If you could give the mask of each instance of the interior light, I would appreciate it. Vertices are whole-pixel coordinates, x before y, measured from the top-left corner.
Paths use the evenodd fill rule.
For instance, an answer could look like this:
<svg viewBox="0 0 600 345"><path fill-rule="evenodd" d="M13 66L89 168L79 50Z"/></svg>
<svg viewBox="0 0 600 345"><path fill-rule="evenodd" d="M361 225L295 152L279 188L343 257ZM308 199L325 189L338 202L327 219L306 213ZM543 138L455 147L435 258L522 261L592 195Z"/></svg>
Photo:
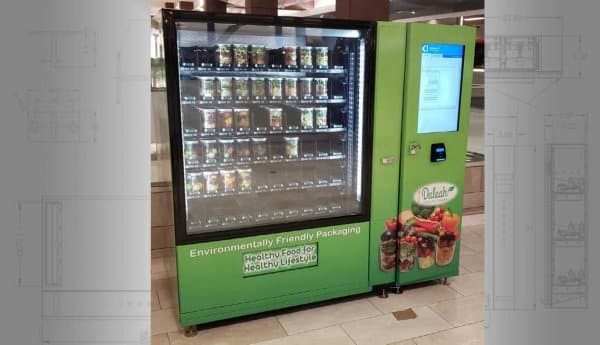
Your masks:
<svg viewBox="0 0 600 345"><path fill-rule="evenodd" d="M474 17L466 18L462 19L466 22L475 21L483 20L486 18L482 16L478 17Z"/></svg>
<svg viewBox="0 0 600 345"><path fill-rule="evenodd" d="M411 11L395 11L395 13L400 14L408 14L415 15L416 13L417 12L413 10Z"/></svg>

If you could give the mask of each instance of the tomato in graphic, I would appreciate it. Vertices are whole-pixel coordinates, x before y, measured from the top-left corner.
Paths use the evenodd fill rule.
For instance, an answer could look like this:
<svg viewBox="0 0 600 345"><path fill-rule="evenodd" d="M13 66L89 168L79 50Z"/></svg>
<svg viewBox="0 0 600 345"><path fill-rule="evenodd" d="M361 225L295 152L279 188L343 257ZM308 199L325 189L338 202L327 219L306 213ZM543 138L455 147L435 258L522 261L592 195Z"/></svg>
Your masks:
<svg viewBox="0 0 600 345"><path fill-rule="evenodd" d="M459 223L460 219L460 218L457 214L449 212L446 212L443 217L441 221L442 227L448 231L451 232L455 231Z"/></svg>
<svg viewBox="0 0 600 345"><path fill-rule="evenodd" d="M386 230L391 231L396 231L397 227L397 222L396 218L390 218L385 221L385 226Z"/></svg>

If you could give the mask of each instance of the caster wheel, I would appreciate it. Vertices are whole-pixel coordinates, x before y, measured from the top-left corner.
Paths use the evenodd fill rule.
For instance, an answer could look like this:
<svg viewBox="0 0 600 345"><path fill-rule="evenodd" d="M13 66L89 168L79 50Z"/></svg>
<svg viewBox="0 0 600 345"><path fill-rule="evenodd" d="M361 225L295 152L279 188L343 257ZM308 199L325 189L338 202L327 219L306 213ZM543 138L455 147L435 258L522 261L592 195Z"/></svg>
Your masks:
<svg viewBox="0 0 600 345"><path fill-rule="evenodd" d="M192 337L197 335L197 330L196 326L187 326L189 327L185 327L184 332L185 337Z"/></svg>
<svg viewBox="0 0 600 345"><path fill-rule="evenodd" d="M402 294L403 292L403 287L398 286L394 286L390 288L391 292L395 294Z"/></svg>

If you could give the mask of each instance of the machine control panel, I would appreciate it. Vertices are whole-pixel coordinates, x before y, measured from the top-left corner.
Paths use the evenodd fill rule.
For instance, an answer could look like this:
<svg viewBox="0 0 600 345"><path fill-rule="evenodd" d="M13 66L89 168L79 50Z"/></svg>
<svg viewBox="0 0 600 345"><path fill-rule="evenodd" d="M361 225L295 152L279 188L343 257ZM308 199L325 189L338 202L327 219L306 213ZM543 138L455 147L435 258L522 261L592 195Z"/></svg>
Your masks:
<svg viewBox="0 0 600 345"><path fill-rule="evenodd" d="M433 143L435 144L431 144L431 146L430 161L434 163L446 161L446 148L444 143Z"/></svg>

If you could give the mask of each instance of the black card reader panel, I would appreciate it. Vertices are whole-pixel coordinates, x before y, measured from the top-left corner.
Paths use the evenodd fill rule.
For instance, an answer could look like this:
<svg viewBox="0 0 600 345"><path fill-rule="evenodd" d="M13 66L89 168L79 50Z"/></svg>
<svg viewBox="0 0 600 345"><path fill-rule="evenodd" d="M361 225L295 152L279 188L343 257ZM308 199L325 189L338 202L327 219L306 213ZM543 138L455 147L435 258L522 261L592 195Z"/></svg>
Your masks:
<svg viewBox="0 0 600 345"><path fill-rule="evenodd" d="M435 143L431 145L430 161L434 163L446 161L446 151L445 144L443 143Z"/></svg>

